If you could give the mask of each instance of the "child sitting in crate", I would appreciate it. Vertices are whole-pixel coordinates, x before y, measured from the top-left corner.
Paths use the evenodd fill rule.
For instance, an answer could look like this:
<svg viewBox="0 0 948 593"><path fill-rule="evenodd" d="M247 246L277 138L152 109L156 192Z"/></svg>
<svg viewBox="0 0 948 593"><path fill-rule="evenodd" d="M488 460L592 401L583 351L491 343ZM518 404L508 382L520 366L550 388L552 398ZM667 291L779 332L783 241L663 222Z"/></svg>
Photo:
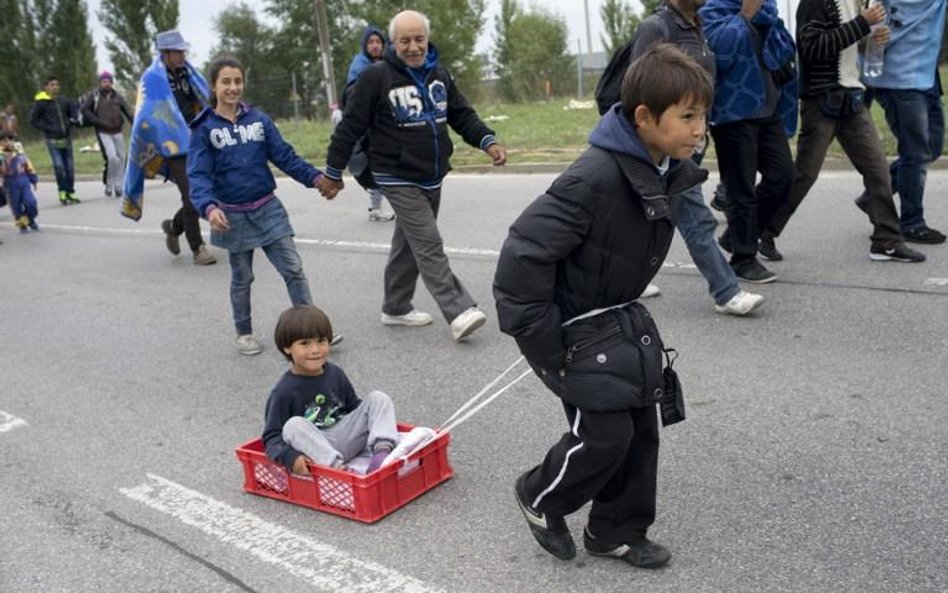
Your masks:
<svg viewBox="0 0 948 593"><path fill-rule="evenodd" d="M330 321L322 310L312 305L301 305L289 308L280 315L274 334L275 345L291 363L291 367L281 378L270 394L266 405L264 430L262 437L268 458L283 465L295 474L308 475L307 462L342 469L353 459L368 451L372 453L366 474L378 469L399 440L392 398L380 391L370 391L363 400L358 397L344 371L327 360L333 333Z"/></svg>

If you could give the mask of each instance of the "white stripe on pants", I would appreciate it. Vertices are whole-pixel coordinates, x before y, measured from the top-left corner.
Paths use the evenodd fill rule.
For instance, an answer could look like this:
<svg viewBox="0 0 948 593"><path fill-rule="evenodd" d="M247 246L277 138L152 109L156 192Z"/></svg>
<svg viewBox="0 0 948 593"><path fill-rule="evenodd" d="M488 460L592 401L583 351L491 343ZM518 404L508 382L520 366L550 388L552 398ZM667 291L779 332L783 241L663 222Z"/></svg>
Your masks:
<svg viewBox="0 0 948 593"><path fill-rule="evenodd" d="M98 132L99 141L106 156L107 164L106 186L121 191L124 186L123 180L126 157L126 149L124 137L122 133L112 134L107 134L102 132Z"/></svg>

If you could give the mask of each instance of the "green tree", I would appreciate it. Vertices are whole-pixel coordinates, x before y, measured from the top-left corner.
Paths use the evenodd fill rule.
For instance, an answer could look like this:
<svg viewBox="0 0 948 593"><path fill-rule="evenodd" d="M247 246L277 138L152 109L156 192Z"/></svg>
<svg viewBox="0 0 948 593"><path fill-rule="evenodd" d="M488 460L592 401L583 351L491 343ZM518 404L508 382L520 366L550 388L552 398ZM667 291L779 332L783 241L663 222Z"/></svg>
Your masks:
<svg viewBox="0 0 948 593"><path fill-rule="evenodd" d="M641 14L636 14L632 9L631 3L626 0L605 0L600 9L600 13L606 33L600 37L607 54L611 55L619 48L632 39L639 25L643 19L657 10L663 4L665 0L640 0L643 7Z"/></svg>
<svg viewBox="0 0 948 593"><path fill-rule="evenodd" d="M97 66L95 58L95 48L88 26L88 11L84 0L36 0L32 6L33 21L35 29L35 43L38 59L37 65L42 83L49 74L59 78L62 94L74 98L87 91L95 83Z"/></svg>
<svg viewBox="0 0 948 593"><path fill-rule="evenodd" d="M35 35L29 4L26 0L0 0L0 13L3 17L0 21L0 37L6 40L3 60L0 60L0 103L14 103L21 122L21 131L26 131L29 127L26 123L26 115L40 84L36 57L37 53Z"/></svg>
<svg viewBox="0 0 948 593"><path fill-rule="evenodd" d="M278 54L274 50L274 40L275 30L259 20L254 10L244 3L224 9L215 19L215 28L219 36L218 43L211 52L212 59L224 54L234 56L244 65L246 72L246 87L245 96L247 101L276 117L289 115L288 103L289 95L287 91L286 76L280 74L282 68Z"/></svg>
<svg viewBox="0 0 948 593"><path fill-rule="evenodd" d="M313 0L266 0L266 12L281 24L273 35L273 50L278 57L273 74L279 73L283 94L288 97L291 89L291 75L296 74L297 86L304 99L304 106L306 114L326 117L329 113L327 103L334 103L339 97L326 97L316 25L315 6ZM358 38L361 28L353 19L349 0L327 0L326 5L335 85L337 93L342 91L349 62L358 44Z"/></svg>
<svg viewBox="0 0 948 593"><path fill-rule="evenodd" d="M495 53L499 66L500 88L506 98L515 101L543 99L550 93L554 95L566 95L573 79L574 59L567 51L568 39L568 29L564 19L536 7L530 12L524 12L514 0L505 0L498 21L498 39L503 43L503 47L498 47Z"/></svg>
<svg viewBox="0 0 948 593"><path fill-rule="evenodd" d="M97 14L100 22L111 34L105 39L105 45L115 70L114 75L118 84L127 89L135 88L140 77L144 71L151 63L155 56L154 41L158 32L176 28L179 16L178 0L102 0Z"/></svg>

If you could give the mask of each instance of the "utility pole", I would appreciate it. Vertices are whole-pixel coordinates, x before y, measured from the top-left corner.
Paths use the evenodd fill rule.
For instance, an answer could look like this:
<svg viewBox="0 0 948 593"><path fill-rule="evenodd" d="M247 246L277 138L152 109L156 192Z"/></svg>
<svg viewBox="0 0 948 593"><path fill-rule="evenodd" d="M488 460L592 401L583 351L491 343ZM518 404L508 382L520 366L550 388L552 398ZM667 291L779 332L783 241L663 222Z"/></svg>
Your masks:
<svg viewBox="0 0 948 593"><path fill-rule="evenodd" d="M315 4L319 48L322 58L323 75L327 101L330 111L331 111L337 100L336 88L334 80L330 38L326 13L325 0L314 0Z"/></svg>
<svg viewBox="0 0 948 593"><path fill-rule="evenodd" d="M583 73L583 56L581 39L577 38L577 65L578 87L578 99L582 100L584 96Z"/></svg>
<svg viewBox="0 0 948 593"><path fill-rule="evenodd" d="M587 55L592 55L591 40L591 35L590 22L588 0L584 0L585 22L586 27L587 47Z"/></svg>

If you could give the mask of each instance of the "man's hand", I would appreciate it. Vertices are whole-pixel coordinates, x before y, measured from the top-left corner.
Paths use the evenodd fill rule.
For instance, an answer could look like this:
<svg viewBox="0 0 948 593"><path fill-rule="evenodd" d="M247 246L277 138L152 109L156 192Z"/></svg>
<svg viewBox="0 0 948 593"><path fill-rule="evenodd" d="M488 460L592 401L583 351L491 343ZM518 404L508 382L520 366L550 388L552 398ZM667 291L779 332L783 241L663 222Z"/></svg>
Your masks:
<svg viewBox="0 0 948 593"><path fill-rule="evenodd" d="M754 18L761 8L764 0L743 0L740 12L745 19L750 20Z"/></svg>
<svg viewBox="0 0 948 593"><path fill-rule="evenodd" d="M500 145L494 142L484 151L491 157L493 166L503 166L507 160L507 154L505 149Z"/></svg>
<svg viewBox="0 0 948 593"><path fill-rule="evenodd" d="M316 183L316 187L322 196L330 200L336 197L339 191L340 191L345 187L342 181L335 181L330 179L324 175L321 175Z"/></svg>
<svg viewBox="0 0 948 593"><path fill-rule="evenodd" d="M870 36L870 40L875 43L882 45L886 45L890 42L891 33L889 27L886 25L881 25L872 32Z"/></svg>
<svg viewBox="0 0 948 593"><path fill-rule="evenodd" d="M212 229L219 232L225 232L229 230L229 223L225 214L220 208L214 208L208 215L208 221Z"/></svg>
<svg viewBox="0 0 948 593"><path fill-rule="evenodd" d="M881 3L877 3L861 11L861 15L865 18L870 26L882 22L886 18L885 8Z"/></svg>

